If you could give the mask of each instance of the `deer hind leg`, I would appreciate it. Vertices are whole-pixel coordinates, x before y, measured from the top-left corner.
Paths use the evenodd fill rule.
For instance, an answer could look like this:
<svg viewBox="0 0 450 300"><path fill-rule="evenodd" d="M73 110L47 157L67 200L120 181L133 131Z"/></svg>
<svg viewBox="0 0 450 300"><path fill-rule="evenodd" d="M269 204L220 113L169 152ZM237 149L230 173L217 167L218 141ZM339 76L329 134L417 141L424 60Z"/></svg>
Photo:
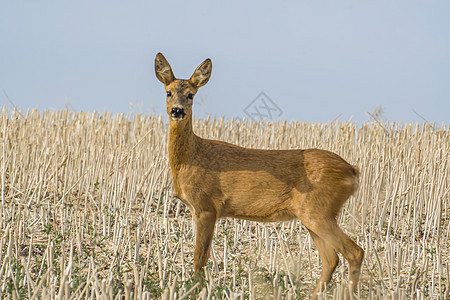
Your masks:
<svg viewBox="0 0 450 300"><path fill-rule="evenodd" d="M349 278L352 291L355 293L360 276L360 272L364 256L364 250L348 237L339 227L335 220L325 219L327 220L315 220L308 225L304 225L311 231L312 231L322 239L324 243L332 247L342 254L349 264Z"/></svg>
<svg viewBox="0 0 450 300"><path fill-rule="evenodd" d="M194 217L196 225L196 237L194 255L194 269L197 274L202 276L203 269L207 262L209 257L211 244L213 236L216 219L216 214L212 212L203 211L203 212L194 213Z"/></svg>
<svg viewBox="0 0 450 300"><path fill-rule="evenodd" d="M312 299L317 296L319 292L325 291L326 287L331 280L333 273L339 262L338 256L334 248L328 244L328 243L313 232L313 231L309 230L311 236L319 252L322 262L322 270L320 278L314 291Z"/></svg>

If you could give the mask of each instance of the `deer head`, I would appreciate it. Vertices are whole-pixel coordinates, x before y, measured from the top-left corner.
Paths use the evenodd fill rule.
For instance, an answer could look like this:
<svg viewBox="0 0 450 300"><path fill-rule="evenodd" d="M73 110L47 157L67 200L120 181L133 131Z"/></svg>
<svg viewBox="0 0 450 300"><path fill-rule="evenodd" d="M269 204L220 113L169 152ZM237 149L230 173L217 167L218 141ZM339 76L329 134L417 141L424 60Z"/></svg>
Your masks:
<svg viewBox="0 0 450 300"><path fill-rule="evenodd" d="M165 86L167 97L167 112L170 118L174 121L180 121L192 118L192 111L193 99L199 88L207 83L211 75L212 69L212 64L210 59L206 59L194 72L189 80L180 79L176 79L173 73L171 66L162 54L158 53L155 59L155 72L157 77Z"/></svg>

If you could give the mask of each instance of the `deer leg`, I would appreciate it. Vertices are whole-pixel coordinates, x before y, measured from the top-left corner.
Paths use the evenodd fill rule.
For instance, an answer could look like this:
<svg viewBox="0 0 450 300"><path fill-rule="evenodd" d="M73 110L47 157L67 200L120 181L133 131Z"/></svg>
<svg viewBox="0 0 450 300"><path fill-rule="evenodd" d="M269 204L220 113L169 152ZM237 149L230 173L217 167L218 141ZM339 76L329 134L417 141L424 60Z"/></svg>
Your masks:
<svg viewBox="0 0 450 300"><path fill-rule="evenodd" d="M194 269L197 274L203 272L203 268L207 263L209 257L210 249L211 244L213 236L216 219L216 213L204 211L202 212L195 213L196 233L196 238L194 256Z"/></svg>
<svg viewBox="0 0 450 300"><path fill-rule="evenodd" d="M317 248L321 258L322 262L322 270L320 278L314 291L311 299L315 299L319 292L325 291L327 284L331 281L332 275L339 262L338 256L334 248L328 244L321 238L313 232L314 231L309 230L311 236Z"/></svg>
<svg viewBox="0 0 450 300"><path fill-rule="evenodd" d="M342 254L349 264L349 277L351 289L355 293L359 279L361 268L364 256L364 250L360 247L341 230L335 220L314 220L309 226L305 224L306 227L320 237L324 242L332 247Z"/></svg>

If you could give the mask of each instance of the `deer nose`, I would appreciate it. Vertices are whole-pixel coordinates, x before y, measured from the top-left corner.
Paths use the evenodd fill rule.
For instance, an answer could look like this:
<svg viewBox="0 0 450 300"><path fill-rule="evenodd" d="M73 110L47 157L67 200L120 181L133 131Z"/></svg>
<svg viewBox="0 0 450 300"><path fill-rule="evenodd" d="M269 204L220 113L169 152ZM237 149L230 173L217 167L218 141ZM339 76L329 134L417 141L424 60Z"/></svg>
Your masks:
<svg viewBox="0 0 450 300"><path fill-rule="evenodd" d="M170 114L173 119L177 120L181 120L185 115L184 109L183 108L179 108L173 107L171 110Z"/></svg>

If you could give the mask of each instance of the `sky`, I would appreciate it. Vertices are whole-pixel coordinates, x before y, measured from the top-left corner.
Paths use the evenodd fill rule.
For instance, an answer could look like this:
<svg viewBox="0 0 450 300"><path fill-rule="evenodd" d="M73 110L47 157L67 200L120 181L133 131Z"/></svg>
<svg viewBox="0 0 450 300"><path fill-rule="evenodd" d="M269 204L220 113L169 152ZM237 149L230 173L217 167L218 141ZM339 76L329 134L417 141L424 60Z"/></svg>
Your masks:
<svg viewBox="0 0 450 300"><path fill-rule="evenodd" d="M371 120L369 113L380 119L398 122L431 122L450 124L450 1L383 0L377 1L351 0L243 1L152 1L136 0L22 1L0 1L0 105L11 109L15 106L24 111L36 108L40 111L70 109L76 111L91 111L121 113L165 114L165 91L154 73L154 57L161 51L170 63L177 78L189 78L197 66L207 58L212 58L213 70L209 83L200 89L194 100L194 114L197 119L210 115L238 118L316 122L347 121L365 122Z"/></svg>

